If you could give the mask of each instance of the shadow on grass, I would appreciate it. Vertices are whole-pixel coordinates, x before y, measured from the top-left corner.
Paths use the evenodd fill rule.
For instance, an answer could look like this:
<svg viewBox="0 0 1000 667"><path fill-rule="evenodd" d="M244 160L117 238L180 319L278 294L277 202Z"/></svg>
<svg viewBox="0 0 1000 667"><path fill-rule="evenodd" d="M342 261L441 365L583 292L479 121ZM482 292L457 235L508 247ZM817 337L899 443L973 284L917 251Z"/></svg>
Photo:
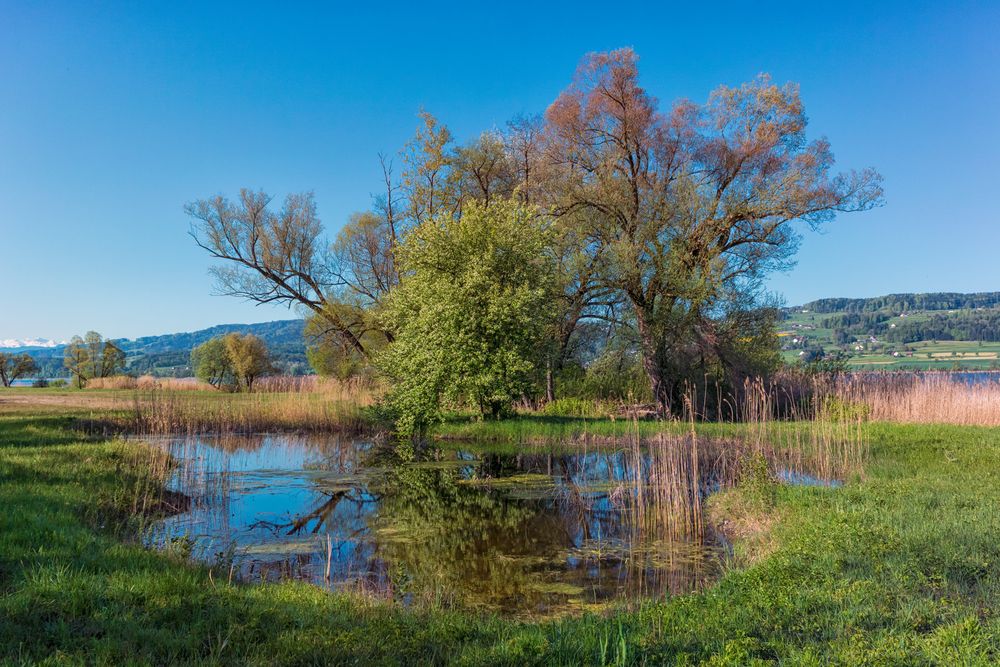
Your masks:
<svg viewBox="0 0 1000 667"><path fill-rule="evenodd" d="M0 420L0 448L39 447L48 447L75 444L92 439L91 437L75 428L79 421L75 417L44 415L1 415Z"/></svg>

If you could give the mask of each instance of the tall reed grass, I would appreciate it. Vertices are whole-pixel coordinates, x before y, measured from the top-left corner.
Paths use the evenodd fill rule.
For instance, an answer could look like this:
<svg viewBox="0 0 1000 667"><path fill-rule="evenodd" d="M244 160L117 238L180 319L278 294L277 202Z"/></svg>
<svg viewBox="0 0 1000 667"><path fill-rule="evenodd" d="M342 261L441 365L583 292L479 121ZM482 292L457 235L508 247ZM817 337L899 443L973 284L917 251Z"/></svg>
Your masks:
<svg viewBox="0 0 1000 667"><path fill-rule="evenodd" d="M648 539L702 541L706 536L704 500L709 494L739 486L754 487L754 493L767 493L767 489L781 482L826 484L862 473L868 449L863 412L830 412L829 394L816 392L810 400L790 408L780 388L758 380L746 383L739 400L729 399L738 423L731 436L713 437L699 435L696 426L696 396L690 392L685 400L688 431L685 435L675 429L643 437L638 422L634 419L628 447L632 471L627 488L617 490L617 496L625 506L627 519L635 533L636 543Z"/></svg>
<svg viewBox="0 0 1000 667"><path fill-rule="evenodd" d="M368 424L363 412L377 400L377 388L367 383L295 378L273 378L252 393L198 392L177 392L166 389L137 390L122 407L122 412L127 415L127 429L136 434L253 433L273 431L297 431L360 432Z"/></svg>
<svg viewBox="0 0 1000 667"><path fill-rule="evenodd" d="M176 391L203 391L214 390L210 385L194 378L159 378L148 375L134 377L122 375L90 379L86 385L86 389L123 390L149 390L158 389Z"/></svg>
<svg viewBox="0 0 1000 667"><path fill-rule="evenodd" d="M868 373L845 375L838 379L831 393L847 405L864 406L871 420L907 423L942 423L964 425L1000 426L1000 381L984 378L976 382L958 381L947 373Z"/></svg>

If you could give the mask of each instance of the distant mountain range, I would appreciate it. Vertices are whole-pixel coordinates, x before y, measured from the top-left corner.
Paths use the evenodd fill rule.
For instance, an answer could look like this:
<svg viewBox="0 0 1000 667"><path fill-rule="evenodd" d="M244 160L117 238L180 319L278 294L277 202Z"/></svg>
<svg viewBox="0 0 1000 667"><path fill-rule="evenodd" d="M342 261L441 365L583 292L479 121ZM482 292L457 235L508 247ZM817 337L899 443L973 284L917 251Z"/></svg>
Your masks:
<svg viewBox="0 0 1000 667"><path fill-rule="evenodd" d="M192 349L214 337L233 332L254 334L263 339L269 348L275 363L284 373L297 374L309 372L303 337L304 320L297 319L248 324L223 324L196 331L142 337L134 339L114 339L126 354L128 372L166 376L187 376L191 374L190 355ZM26 352L35 358L41 368L42 374L51 377L64 376L63 359L66 342L57 343L46 339L19 340L11 339L0 342L4 351L17 353Z"/></svg>
<svg viewBox="0 0 1000 667"><path fill-rule="evenodd" d="M65 341L62 343L46 339L38 338L40 339L8 339L0 340L0 348L15 349L19 351L23 351L31 349L41 349L57 347L61 345L65 345Z"/></svg>

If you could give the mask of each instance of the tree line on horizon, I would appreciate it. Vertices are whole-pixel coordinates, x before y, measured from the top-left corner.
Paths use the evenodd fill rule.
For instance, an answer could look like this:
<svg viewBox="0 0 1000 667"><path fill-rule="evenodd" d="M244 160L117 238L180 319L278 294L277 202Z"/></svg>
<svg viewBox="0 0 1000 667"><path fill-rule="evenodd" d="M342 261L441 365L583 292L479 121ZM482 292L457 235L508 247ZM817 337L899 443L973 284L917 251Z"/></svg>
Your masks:
<svg viewBox="0 0 1000 667"><path fill-rule="evenodd" d="M1000 292L963 293L941 292L931 293L904 293L864 298L823 298L804 304L800 309L822 314L843 312L850 313L874 313L885 311L898 314L905 312L926 310L930 311L993 308L1000 307Z"/></svg>
<svg viewBox="0 0 1000 667"><path fill-rule="evenodd" d="M665 108L639 84L638 57L629 49L586 55L567 89L539 116L519 117L460 145L437 118L422 111L420 129L400 153L400 171L382 155L382 191L369 210L356 213L328 244L311 193L290 193L277 208L267 193L245 189L234 200L220 195L187 204L194 240L221 264L212 268L220 291L257 302L296 305L306 314L310 361L320 372L346 376L378 374L389 382L388 406L405 430L418 430L439 416L442 405L473 406L484 414L503 416L518 399L554 400L579 378L582 367L614 367L641 380L643 393L663 414L679 410L685 387L717 383L738 386L744 377L768 374L779 362L775 323L779 313L762 286L767 274L791 265L802 225L815 229L839 212L867 210L882 203L881 177L872 169L833 174L833 156L827 140L806 138L806 116L796 85L776 85L765 75L738 87L721 86L702 104L683 99Z"/></svg>

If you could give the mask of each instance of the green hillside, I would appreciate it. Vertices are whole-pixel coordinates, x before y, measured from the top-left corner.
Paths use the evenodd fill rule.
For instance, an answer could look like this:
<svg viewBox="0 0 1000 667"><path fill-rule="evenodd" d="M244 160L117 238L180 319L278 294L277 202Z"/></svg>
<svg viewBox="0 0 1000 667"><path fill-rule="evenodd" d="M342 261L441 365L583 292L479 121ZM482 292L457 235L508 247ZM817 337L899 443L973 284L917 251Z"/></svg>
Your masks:
<svg viewBox="0 0 1000 667"><path fill-rule="evenodd" d="M959 369L976 370L1000 368L1000 292L970 294L944 293L898 294L863 299L827 298L784 310L779 332L784 359L789 362L827 357L845 358L850 367L873 369Z"/></svg>

